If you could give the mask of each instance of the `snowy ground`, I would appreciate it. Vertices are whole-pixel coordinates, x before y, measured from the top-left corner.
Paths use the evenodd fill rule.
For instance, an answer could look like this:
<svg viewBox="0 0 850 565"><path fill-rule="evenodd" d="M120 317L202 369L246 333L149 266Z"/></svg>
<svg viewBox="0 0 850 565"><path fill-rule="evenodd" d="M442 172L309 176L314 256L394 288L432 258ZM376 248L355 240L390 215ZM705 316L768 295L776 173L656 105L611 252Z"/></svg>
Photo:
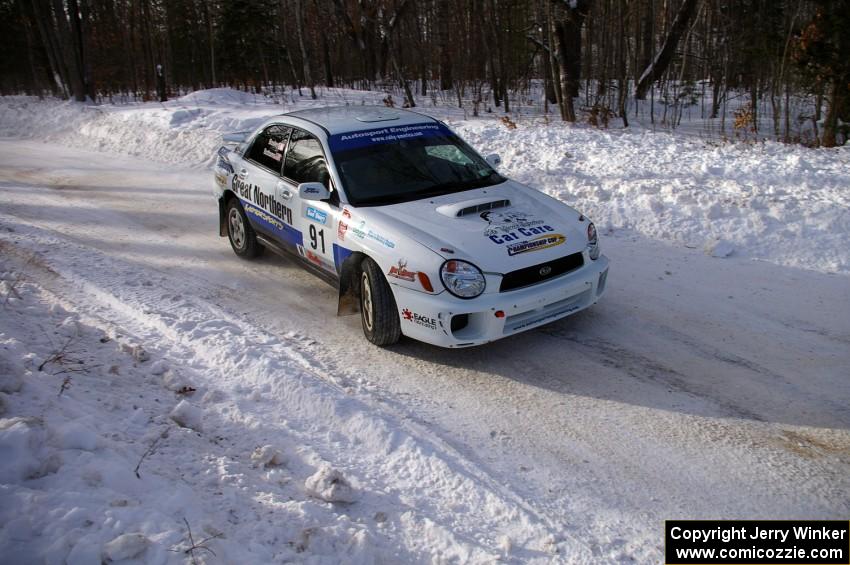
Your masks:
<svg viewBox="0 0 850 565"><path fill-rule="evenodd" d="M9 562L96 563L101 559L162 563L190 561L188 524L197 547L193 555L210 563L285 562L659 562L664 518L845 518L850 510L850 195L850 153L776 145L717 145L663 134L606 132L559 126L510 130L492 118L464 122L456 111L434 109L484 153L501 152L504 172L572 203L609 229L602 243L614 266L607 299L585 313L498 343L471 350L446 351L409 341L387 351L362 340L357 317L336 318L333 290L284 259L269 256L253 264L237 260L218 233L207 164L219 132L246 129L266 116L306 104L270 105L235 91L206 91L172 103L95 108L8 98L0 107L0 148L0 551ZM378 95L339 90L321 101L373 102Z"/></svg>

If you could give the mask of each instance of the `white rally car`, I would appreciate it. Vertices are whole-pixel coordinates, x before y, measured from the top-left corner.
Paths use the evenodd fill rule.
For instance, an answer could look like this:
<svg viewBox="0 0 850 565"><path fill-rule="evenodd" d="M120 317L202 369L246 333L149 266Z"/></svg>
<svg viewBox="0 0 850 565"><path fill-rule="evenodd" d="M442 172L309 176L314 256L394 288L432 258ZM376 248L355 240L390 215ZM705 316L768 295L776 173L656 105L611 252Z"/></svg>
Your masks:
<svg viewBox="0 0 850 565"><path fill-rule="evenodd" d="M495 154L484 160L442 122L414 112L361 106L302 110L270 118L253 132L227 135L215 168L215 194L220 206L220 236L228 236L236 255L252 259L265 249L297 256L303 265L339 289L338 314L359 312L366 339L379 346L397 342L401 334L442 347L463 347L482 344L551 322L594 304L604 294L609 262L600 252L594 224L576 210L536 190L502 177L493 167L500 162Z"/></svg>

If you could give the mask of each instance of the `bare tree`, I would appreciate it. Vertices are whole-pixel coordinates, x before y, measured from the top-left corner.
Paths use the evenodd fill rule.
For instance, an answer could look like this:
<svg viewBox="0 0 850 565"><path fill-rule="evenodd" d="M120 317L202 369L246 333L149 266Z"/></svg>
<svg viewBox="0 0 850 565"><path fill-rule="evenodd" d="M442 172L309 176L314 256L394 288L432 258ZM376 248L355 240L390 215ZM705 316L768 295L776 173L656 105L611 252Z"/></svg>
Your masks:
<svg viewBox="0 0 850 565"><path fill-rule="evenodd" d="M635 97L639 99L645 99L646 93L652 83L658 80L664 74L672 60L681 37L687 29L690 20L696 8L698 0L683 0L672 26L659 52L642 73L637 83Z"/></svg>

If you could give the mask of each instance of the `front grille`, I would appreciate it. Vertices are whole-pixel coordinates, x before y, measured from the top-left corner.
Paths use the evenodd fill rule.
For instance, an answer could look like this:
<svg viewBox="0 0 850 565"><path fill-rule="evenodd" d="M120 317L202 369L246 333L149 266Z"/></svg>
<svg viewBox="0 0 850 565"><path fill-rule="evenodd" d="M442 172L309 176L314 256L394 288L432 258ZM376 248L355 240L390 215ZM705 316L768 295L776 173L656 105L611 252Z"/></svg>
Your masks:
<svg viewBox="0 0 850 565"><path fill-rule="evenodd" d="M562 258L521 269L508 273L503 276L500 288L500 292L508 291L536 284L556 277L582 267L584 262L582 253L578 252ZM545 271L545 267L549 267L550 271L545 274L541 274L541 270Z"/></svg>

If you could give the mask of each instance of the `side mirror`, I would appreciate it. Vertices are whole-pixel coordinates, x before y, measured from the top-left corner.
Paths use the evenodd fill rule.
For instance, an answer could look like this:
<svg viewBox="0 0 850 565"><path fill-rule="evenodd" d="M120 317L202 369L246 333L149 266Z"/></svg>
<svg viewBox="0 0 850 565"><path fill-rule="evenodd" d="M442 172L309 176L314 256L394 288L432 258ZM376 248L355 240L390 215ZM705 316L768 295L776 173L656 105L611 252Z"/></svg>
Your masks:
<svg viewBox="0 0 850 565"><path fill-rule="evenodd" d="M494 153L489 155L485 158L486 162L492 166L495 167L499 166L501 163L501 159L499 155Z"/></svg>
<svg viewBox="0 0 850 565"><path fill-rule="evenodd" d="M306 182L298 185L299 196L302 200L311 201L318 201L327 200L330 196L330 191L322 183L316 182Z"/></svg>

